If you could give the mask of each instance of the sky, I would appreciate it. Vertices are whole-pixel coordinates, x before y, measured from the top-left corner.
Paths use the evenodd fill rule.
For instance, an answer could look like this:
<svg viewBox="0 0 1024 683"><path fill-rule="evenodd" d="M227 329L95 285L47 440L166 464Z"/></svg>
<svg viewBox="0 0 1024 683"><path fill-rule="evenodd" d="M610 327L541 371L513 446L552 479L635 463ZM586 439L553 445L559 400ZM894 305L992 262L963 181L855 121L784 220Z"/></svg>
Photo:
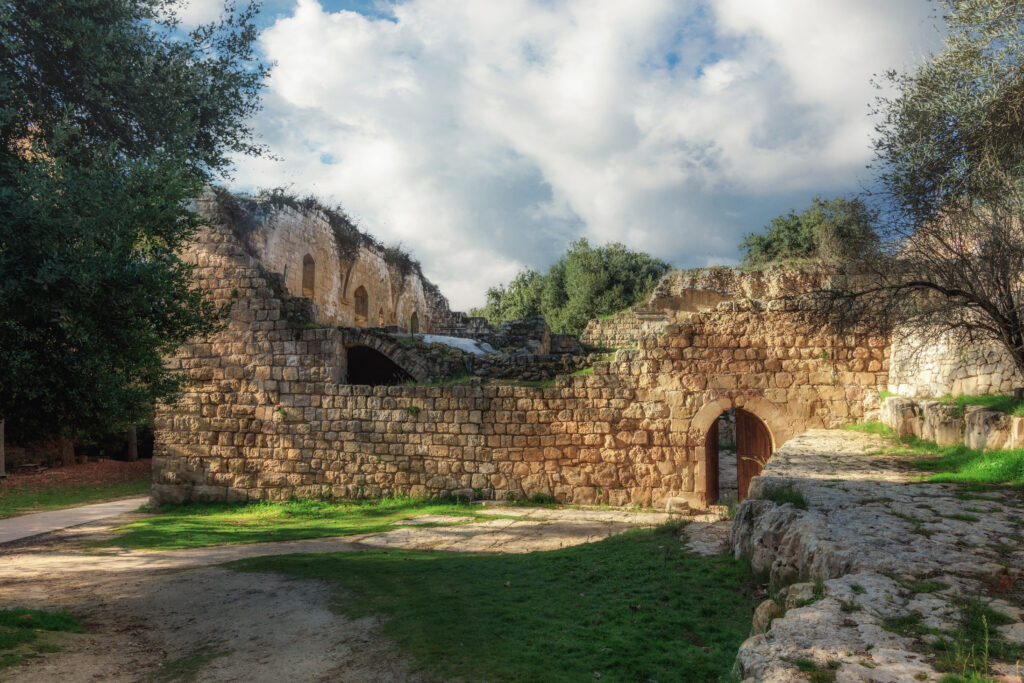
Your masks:
<svg viewBox="0 0 1024 683"><path fill-rule="evenodd" d="M813 198L852 195L871 183L871 104L879 94L872 77L889 69L910 70L940 44L933 3L923 0L533 0L267 0L260 21L259 52L274 64L254 128L276 158L239 158L228 187L242 191L281 186L343 206L365 231L409 250L458 311L483 304L487 288L511 280L524 266L544 271L579 237L596 244L617 241L683 268L738 263L738 242L784 212L805 208ZM217 18L224 0L193 0L178 13L186 27Z"/></svg>

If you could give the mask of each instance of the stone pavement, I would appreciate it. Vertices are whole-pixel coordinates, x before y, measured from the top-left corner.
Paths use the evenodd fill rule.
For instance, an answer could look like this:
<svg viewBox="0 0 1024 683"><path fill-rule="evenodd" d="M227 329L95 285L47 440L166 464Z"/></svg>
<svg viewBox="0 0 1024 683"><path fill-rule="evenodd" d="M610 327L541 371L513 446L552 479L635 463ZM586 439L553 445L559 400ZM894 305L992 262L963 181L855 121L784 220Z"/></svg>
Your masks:
<svg viewBox="0 0 1024 683"><path fill-rule="evenodd" d="M95 504L16 516L0 520L0 545L14 541L66 528L89 523L136 510L147 502L149 495L143 495Z"/></svg>
<svg viewBox="0 0 1024 683"><path fill-rule="evenodd" d="M755 570L769 570L773 586L818 579L824 581L816 592L813 583L796 583L776 594L775 604L763 604L755 617L755 634L739 648L738 664L747 681L789 681L800 676L795 661L805 659L834 672L837 681L939 681L942 677L922 637L891 628L895 620L909 620L940 631L954 631L965 599L980 600L1011 620L1008 625L993 625L992 636L1024 646L1024 501L1019 490L1001 489L972 494L959 486L923 482L906 457L885 454L887 442L876 436L849 432L813 430L790 441L773 455L762 475L752 482L751 497L738 508L730 540L736 557L749 557ZM792 486L806 498L807 510L762 499L784 486ZM1003 681L1020 681L1024 662L991 662L991 673Z"/></svg>

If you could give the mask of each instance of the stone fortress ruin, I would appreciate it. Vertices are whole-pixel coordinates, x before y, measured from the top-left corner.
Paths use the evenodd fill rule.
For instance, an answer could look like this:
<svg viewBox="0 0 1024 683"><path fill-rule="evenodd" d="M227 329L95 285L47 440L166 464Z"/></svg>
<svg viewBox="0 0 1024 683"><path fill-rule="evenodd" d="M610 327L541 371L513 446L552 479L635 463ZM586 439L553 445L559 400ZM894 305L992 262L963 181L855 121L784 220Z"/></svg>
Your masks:
<svg viewBox="0 0 1024 683"><path fill-rule="evenodd" d="M577 339L551 333L541 318L512 322L494 331L484 320L452 312L443 296L416 268L400 268L370 239L352 249L322 212L304 207L252 207L241 221L207 195L198 205L207 222L186 258L194 264L198 284L219 304L232 304L224 330L183 348L169 362L192 380L180 402L157 410L153 497L157 502L444 495L501 500L543 494L565 503L704 508L734 494L743 499L750 480L784 441L813 428L832 428L879 413L879 393L894 382L912 383L922 362L933 385L963 372L944 347L931 354L903 354L882 337L836 333L804 323L788 293L806 290L813 275L780 268L751 273L720 267L667 275L644 305L588 326L581 341L605 352L587 354ZM993 362L959 385L981 387L1001 382L1005 367ZM736 465L718 463L731 442Z"/></svg>

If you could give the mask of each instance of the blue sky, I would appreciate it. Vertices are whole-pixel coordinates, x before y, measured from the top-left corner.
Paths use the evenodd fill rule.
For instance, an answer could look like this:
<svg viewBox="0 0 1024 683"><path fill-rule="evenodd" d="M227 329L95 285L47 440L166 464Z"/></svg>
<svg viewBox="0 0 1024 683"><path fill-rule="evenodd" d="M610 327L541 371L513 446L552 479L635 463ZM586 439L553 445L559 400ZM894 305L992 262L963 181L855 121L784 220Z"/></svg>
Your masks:
<svg viewBox="0 0 1024 683"><path fill-rule="evenodd" d="M871 181L870 162L872 75L891 68L911 69L938 44L931 3L926 0L569 0L267 0L258 49L275 65L255 127L278 159L238 159L232 187L243 190L282 185L341 204L369 231L387 243L400 243L422 261L426 274L462 309L482 303L486 287L510 280L521 267L546 269L574 239L619 241L684 267L737 262L737 243L780 213L806 206L812 197L852 194ZM215 17L220 0L193 0L182 16L188 23Z"/></svg>

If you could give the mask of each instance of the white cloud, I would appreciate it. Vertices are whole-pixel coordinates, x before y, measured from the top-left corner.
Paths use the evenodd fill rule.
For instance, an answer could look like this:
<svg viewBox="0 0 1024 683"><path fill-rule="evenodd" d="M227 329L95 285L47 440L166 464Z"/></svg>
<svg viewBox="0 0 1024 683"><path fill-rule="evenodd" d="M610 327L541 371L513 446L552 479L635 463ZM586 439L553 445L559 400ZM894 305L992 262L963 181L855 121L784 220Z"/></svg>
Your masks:
<svg viewBox="0 0 1024 683"><path fill-rule="evenodd" d="M198 25L212 22L219 19L224 9L224 0L184 0L175 9L175 13L185 28L190 28Z"/></svg>
<svg viewBox="0 0 1024 683"><path fill-rule="evenodd" d="M276 64L257 127L282 161L240 160L239 186L291 185L342 202L377 237L407 245L458 308L481 303L486 287L509 279L522 264L541 268L557 258L571 239L618 240L684 266L735 260L737 241L781 211L806 203L811 195L851 192L870 157L867 106L874 94L871 74L913 63L930 37L927 1L846 0L781 2L634 0L509 0L467 3L460 0L411 0L388 7L392 18L371 18L352 12L329 12L316 0L298 0L293 11L262 32L261 47Z"/></svg>

